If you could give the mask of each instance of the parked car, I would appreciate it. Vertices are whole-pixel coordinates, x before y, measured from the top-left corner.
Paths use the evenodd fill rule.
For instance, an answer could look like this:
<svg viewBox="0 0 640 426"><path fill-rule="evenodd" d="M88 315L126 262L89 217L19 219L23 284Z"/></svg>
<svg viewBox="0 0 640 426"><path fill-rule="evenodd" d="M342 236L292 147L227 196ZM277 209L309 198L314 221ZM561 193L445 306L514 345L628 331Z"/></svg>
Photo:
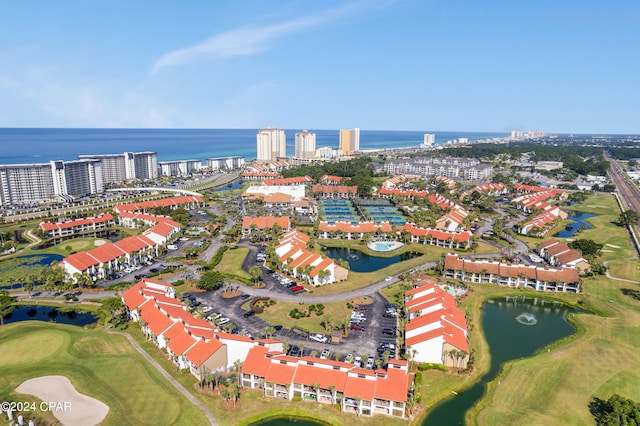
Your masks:
<svg viewBox="0 0 640 426"><path fill-rule="evenodd" d="M345 358L344 362L348 363L352 363L354 359L353 355L351 354L347 354Z"/></svg>
<svg viewBox="0 0 640 426"><path fill-rule="evenodd" d="M309 337L310 339L321 343L325 343L328 341L328 337L324 335L320 334L311 334Z"/></svg>
<svg viewBox="0 0 640 426"><path fill-rule="evenodd" d="M369 369L373 369L374 365L374 359L373 357L369 357L367 361L366 368Z"/></svg>
<svg viewBox="0 0 640 426"><path fill-rule="evenodd" d="M365 331L364 327L361 325L357 323L351 323L350 328L351 330L364 331Z"/></svg>
<svg viewBox="0 0 640 426"><path fill-rule="evenodd" d="M328 359L330 353L329 349L324 349L321 354L320 358L323 359Z"/></svg>
<svg viewBox="0 0 640 426"><path fill-rule="evenodd" d="M289 355L292 356L300 356L300 348L297 346L293 346L290 348Z"/></svg>
<svg viewBox="0 0 640 426"><path fill-rule="evenodd" d="M244 317L247 318L252 316L255 315L255 311L251 310L244 312Z"/></svg>
<svg viewBox="0 0 640 426"><path fill-rule="evenodd" d="M290 289L294 292L298 292L306 290L303 288L305 287L299 286L295 286Z"/></svg>
<svg viewBox="0 0 640 426"><path fill-rule="evenodd" d="M354 364L358 366L358 367L362 367L362 357L360 356L356 356L354 359Z"/></svg>
<svg viewBox="0 0 640 426"><path fill-rule="evenodd" d="M396 334L396 333L394 329L390 328L383 328L381 332L383 335L394 336L395 338Z"/></svg>
<svg viewBox="0 0 640 426"><path fill-rule="evenodd" d="M225 317L226 318L223 318L218 321L218 325L224 325L230 322L230 319Z"/></svg>

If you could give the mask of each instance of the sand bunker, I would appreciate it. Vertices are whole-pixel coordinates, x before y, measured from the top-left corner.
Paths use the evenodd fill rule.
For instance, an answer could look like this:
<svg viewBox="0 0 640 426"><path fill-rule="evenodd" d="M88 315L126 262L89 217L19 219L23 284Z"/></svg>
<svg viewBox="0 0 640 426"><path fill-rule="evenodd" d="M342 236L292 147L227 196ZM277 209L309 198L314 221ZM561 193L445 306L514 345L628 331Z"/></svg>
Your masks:
<svg viewBox="0 0 640 426"><path fill-rule="evenodd" d="M26 381L16 388L16 392L36 396L50 407L49 411L62 423L67 426L83 425L96 425L103 421L109 411L109 407L100 401L78 392L68 378L63 376L43 376L45 377L34 378Z"/></svg>
<svg viewBox="0 0 640 426"><path fill-rule="evenodd" d="M107 243L109 241L105 240L103 240L99 239L94 241L94 244L96 247L101 246Z"/></svg>
<svg viewBox="0 0 640 426"><path fill-rule="evenodd" d="M609 250L603 249L599 251L604 252L609 252L611 253L615 251L611 250Z"/></svg>
<svg viewBox="0 0 640 426"><path fill-rule="evenodd" d="M621 248L621 247L616 245L610 244L604 244L608 247L609 247L617 249Z"/></svg>

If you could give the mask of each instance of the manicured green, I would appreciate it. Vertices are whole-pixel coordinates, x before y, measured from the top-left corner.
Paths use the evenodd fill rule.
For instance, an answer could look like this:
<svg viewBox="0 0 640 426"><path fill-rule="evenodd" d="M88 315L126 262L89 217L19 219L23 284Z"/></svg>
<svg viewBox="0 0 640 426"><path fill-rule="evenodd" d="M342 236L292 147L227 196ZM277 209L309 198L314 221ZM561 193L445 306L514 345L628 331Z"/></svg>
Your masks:
<svg viewBox="0 0 640 426"><path fill-rule="evenodd" d="M242 269L242 265L249 252L249 249L244 247L239 247L239 248L228 250L224 253L220 262L214 269L228 276L233 276L238 277L243 280L251 280L250 274Z"/></svg>
<svg viewBox="0 0 640 426"><path fill-rule="evenodd" d="M207 419L193 404L180 395L171 384L141 356L123 337L106 334L98 329L84 329L74 326L33 321L16 323L2 326L0 332L0 395L15 401L38 401L34 397L17 394L14 389L25 380L48 375L62 375L68 377L78 391L108 404L110 410L103 425L144 424L154 425L163 424L206 425ZM37 412L36 424L52 424L57 420L49 413Z"/></svg>

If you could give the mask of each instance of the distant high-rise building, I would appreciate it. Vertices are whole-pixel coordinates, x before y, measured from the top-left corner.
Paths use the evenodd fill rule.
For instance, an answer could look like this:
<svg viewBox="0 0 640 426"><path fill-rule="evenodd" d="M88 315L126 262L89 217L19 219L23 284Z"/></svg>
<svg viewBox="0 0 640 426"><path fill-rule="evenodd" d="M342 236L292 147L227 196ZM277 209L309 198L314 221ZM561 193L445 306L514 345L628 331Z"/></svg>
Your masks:
<svg viewBox="0 0 640 426"><path fill-rule="evenodd" d="M223 157L207 158L207 167L211 170L234 170L241 169L245 163L244 157L240 156L231 156L227 157Z"/></svg>
<svg viewBox="0 0 640 426"><path fill-rule="evenodd" d="M427 147L431 147L434 145L435 141L435 134L424 134L424 137L423 146Z"/></svg>
<svg viewBox="0 0 640 426"><path fill-rule="evenodd" d="M340 149L344 155L348 155L353 153L359 151L360 147L360 131L359 127L354 129L340 130Z"/></svg>
<svg viewBox="0 0 640 426"><path fill-rule="evenodd" d="M301 131L303 132L297 132L295 135L295 158L303 158L307 159L315 157L316 143L316 134L306 130Z"/></svg>
<svg viewBox="0 0 640 426"><path fill-rule="evenodd" d="M256 160L262 162L268 162L277 161L277 157L286 157L286 136L284 130L269 127L261 130L257 133L257 153Z"/></svg>
<svg viewBox="0 0 640 426"><path fill-rule="evenodd" d="M103 183L120 182L137 179L144 180L158 178L158 173L157 154L154 152L126 152L121 154L78 155L79 160L90 159L96 159L102 162Z"/></svg>

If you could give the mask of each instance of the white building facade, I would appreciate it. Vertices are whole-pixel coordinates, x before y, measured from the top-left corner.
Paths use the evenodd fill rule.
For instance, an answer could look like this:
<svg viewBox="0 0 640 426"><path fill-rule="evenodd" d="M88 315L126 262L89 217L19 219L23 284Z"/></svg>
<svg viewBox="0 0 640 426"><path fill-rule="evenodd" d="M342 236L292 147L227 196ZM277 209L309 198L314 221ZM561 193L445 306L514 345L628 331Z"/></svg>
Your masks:
<svg viewBox="0 0 640 426"><path fill-rule="evenodd" d="M278 158L286 157L286 136L284 130L273 128L266 128L259 131L257 135L257 153L256 160L260 162L268 162L277 161Z"/></svg>

